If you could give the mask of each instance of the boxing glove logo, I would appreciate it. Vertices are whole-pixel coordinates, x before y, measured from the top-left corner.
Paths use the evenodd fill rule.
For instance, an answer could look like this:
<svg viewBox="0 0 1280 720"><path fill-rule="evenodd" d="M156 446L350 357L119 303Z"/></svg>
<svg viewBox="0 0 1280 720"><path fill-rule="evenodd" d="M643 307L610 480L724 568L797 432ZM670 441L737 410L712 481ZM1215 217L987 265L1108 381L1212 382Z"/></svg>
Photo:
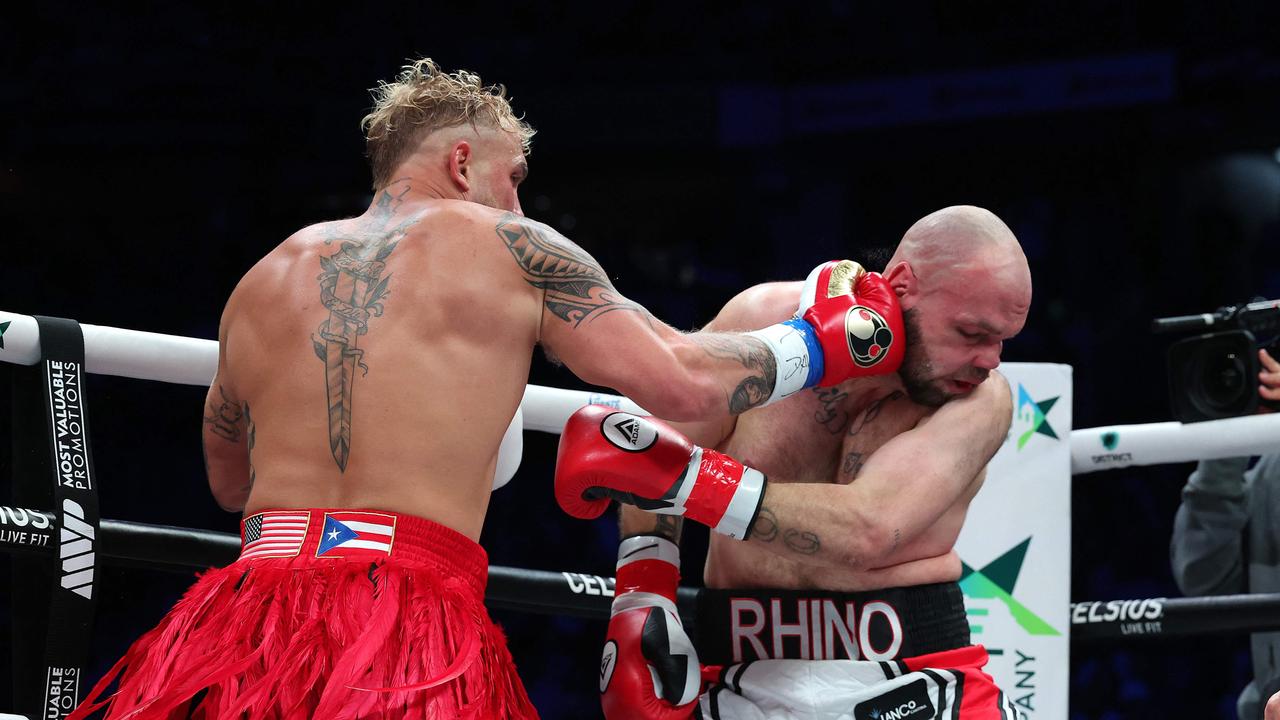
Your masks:
<svg viewBox="0 0 1280 720"><path fill-rule="evenodd" d="M874 310L864 306L858 305L850 308L846 315L846 335L850 354L856 365L862 368L869 368L875 365L888 355L888 351L894 339L892 331L882 316Z"/></svg>
<svg viewBox="0 0 1280 720"><path fill-rule="evenodd" d="M599 689L602 694L606 692L612 677L616 664L618 649L617 643L611 639L607 641L604 647L600 669Z"/></svg>
<svg viewBox="0 0 1280 720"><path fill-rule="evenodd" d="M656 442L658 436L656 428L652 424L640 417L624 412L616 412L605 417L601 424L601 431L604 437L617 448L629 452L640 452L646 450Z"/></svg>

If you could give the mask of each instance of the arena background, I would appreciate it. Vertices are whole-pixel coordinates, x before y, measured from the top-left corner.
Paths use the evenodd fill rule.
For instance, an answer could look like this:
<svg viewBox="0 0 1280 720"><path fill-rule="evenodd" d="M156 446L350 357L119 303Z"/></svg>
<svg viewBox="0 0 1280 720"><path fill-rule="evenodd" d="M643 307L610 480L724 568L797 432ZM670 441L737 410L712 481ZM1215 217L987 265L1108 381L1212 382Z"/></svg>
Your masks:
<svg viewBox="0 0 1280 720"><path fill-rule="evenodd" d="M770 1L698 9L689 4L553 2L517 7L483 4L464 11L426 3L325 9L318 5L24 4L0 24L0 208L0 309L69 317L88 323L214 339L221 305L242 272L301 225L361 212L370 198L358 120L369 105L367 90L412 56L426 55L508 85L518 108L538 130L522 200L528 215L557 227L595 254L625 292L677 327L696 328L738 290L755 282L796 277L821 259L846 256L876 263L916 218L947 204L970 203L992 208L1016 231L1031 262L1036 294L1026 330L1006 347L1005 359L1074 365L1076 426L1168 420L1164 356L1168 341L1147 331L1152 317L1205 311L1256 296L1280 297L1280 12L1275 4L1171 2L1152 10L1106 2L860 4L835 0L790 10ZM94 376L87 383L103 517L234 531L238 520L216 508L205 487L199 445L200 389ZM1246 637L1073 647L1072 718L1233 717L1235 696L1250 676ZM1168 538L1187 464L1083 475L1074 483L1073 600L1179 595L1168 568ZM610 573L616 537L612 520L577 522L558 512L549 487L556 436L529 433L518 479L495 496L483 540L494 564ZM596 718L595 675L603 623L498 612L534 701L546 718ZM108 569L99 612L94 677L175 600L190 578L147 571ZM11 593L30 591L0 557L0 647L9 647ZM537 361L530 382L583 388L569 373ZM697 568L706 533L687 531L686 567ZM0 675L8 677L13 657L0 652ZM10 706L8 684L0 684L0 712Z"/></svg>

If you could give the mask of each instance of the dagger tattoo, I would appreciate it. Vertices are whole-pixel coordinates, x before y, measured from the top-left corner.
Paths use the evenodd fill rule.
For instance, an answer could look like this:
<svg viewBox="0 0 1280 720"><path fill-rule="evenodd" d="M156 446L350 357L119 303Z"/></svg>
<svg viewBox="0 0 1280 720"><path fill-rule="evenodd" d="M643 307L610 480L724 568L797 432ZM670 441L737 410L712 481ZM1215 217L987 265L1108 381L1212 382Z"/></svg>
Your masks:
<svg viewBox="0 0 1280 720"><path fill-rule="evenodd" d="M329 311L328 318L320 324L312 340L317 357L324 362L331 452L340 470L345 471L350 456L352 424L352 395L357 366L365 376L369 369L364 360L364 350L358 347L358 338L368 333L369 318L382 316L391 274L383 277L388 257L418 218L412 217L392 226L392 220L406 190L396 197L384 190L379 196L372 214L353 233L343 233L325 240L326 245L339 241L339 250L332 255L319 257L322 272L317 278L320 284L322 305Z"/></svg>

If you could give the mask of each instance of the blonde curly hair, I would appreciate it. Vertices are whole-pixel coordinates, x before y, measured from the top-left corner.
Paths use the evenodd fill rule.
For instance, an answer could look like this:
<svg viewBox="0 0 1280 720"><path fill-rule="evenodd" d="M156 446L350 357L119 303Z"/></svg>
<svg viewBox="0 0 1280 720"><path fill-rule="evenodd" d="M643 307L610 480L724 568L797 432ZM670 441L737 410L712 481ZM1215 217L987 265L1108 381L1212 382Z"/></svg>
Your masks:
<svg viewBox="0 0 1280 720"><path fill-rule="evenodd" d="M422 140L435 131L468 123L501 129L515 134L520 138L524 152L528 154L534 129L514 114L503 85L484 86L477 74L462 70L446 74L432 58L421 58L404 66L394 82L381 82L373 89L374 107L360 122L366 137L366 148L373 176L373 186L376 191L389 184L396 168L417 149Z"/></svg>

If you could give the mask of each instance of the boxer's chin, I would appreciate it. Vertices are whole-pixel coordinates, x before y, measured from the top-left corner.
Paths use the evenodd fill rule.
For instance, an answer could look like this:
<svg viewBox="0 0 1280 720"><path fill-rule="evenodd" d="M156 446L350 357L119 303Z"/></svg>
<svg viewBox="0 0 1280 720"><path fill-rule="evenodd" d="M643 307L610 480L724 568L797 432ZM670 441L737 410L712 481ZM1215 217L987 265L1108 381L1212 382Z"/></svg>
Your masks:
<svg viewBox="0 0 1280 720"><path fill-rule="evenodd" d="M924 379L916 376L908 370L900 373L905 391L912 402L928 407L940 407L957 396L951 381L944 379Z"/></svg>

